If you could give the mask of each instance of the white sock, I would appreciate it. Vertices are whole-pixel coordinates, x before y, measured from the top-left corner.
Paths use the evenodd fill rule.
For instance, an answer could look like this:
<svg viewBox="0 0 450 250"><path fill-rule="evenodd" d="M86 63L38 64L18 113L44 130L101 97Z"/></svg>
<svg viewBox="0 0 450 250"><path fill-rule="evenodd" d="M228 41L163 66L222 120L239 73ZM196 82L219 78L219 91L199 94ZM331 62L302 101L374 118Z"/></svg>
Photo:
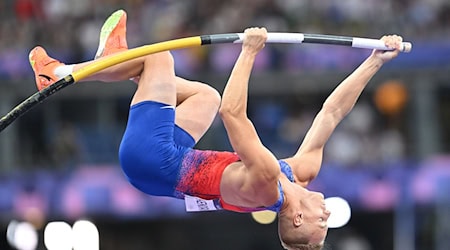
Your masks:
<svg viewBox="0 0 450 250"><path fill-rule="evenodd" d="M58 78L59 79L61 79L73 73L73 71L74 65L62 65L55 68L54 73Z"/></svg>

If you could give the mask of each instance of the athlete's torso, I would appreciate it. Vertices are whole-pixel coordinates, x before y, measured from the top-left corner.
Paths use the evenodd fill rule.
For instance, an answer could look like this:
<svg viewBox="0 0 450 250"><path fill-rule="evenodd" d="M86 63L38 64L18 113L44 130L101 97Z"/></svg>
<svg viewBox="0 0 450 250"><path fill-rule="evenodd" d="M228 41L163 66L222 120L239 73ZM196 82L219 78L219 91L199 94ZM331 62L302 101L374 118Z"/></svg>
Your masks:
<svg viewBox="0 0 450 250"><path fill-rule="evenodd" d="M175 190L175 196L182 198L185 194L188 195L198 197L204 199L215 199L220 197L220 184L223 173L226 167L235 162L239 161L239 156L236 154L231 152L227 152L204 150L198 150L192 149L187 152L183 158L181 165L177 184Z"/></svg>
<svg viewBox="0 0 450 250"><path fill-rule="evenodd" d="M284 198L284 194L280 183L278 183L279 199L272 207L261 207L255 208L234 206L223 201L220 192L220 186L223 173L225 169L233 163L239 161L239 158L237 154L230 152L207 151L197 150L192 150L188 151L183 159L176 188L175 189L175 197L182 198L186 195L193 196L208 200L216 200L218 205L223 209L239 212L250 212L263 210L267 209L277 211L280 209ZM286 175L292 183L294 180L290 167L283 161L279 161L281 171Z"/></svg>

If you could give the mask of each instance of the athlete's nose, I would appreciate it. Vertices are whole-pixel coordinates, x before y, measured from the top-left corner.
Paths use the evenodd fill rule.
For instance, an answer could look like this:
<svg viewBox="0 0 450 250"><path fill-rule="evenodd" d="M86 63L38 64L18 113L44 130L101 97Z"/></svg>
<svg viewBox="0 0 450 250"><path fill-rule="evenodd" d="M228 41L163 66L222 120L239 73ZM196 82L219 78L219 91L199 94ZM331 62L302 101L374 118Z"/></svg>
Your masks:
<svg viewBox="0 0 450 250"><path fill-rule="evenodd" d="M327 221L331 214L331 210L330 212L327 208L324 212L325 216L325 221Z"/></svg>

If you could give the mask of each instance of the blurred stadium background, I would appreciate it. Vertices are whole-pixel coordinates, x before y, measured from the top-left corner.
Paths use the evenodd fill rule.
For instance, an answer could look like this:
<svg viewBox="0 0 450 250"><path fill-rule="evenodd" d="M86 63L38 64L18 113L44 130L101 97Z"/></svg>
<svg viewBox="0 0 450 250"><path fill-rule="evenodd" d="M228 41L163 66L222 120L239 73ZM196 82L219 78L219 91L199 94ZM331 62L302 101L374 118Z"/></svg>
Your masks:
<svg viewBox="0 0 450 250"><path fill-rule="evenodd" d="M115 9L124 8L128 13L128 40L131 47L182 37L216 33L239 32L250 26L266 26L269 31L329 34L378 38L385 34L395 33L414 43L413 52L401 55L384 67L372 81L354 110L338 128L328 144L322 172L310 188L324 192L326 196L341 196L350 202L353 212L350 222L344 228L330 229L326 249L341 250L442 250L450 248L450 2L446 0L349 0L345 1L249 0L244 1L192 0L1 0L0 8L0 113L5 114L13 107L36 91L32 72L28 62L28 51L37 44L44 46L50 55L69 64L93 58L97 47L98 33L103 22ZM278 241L276 223L261 226L248 215L224 212L195 214L186 214L183 201L145 196L132 188L126 181L118 165L117 150L126 122L129 102L135 87L132 82L109 83L84 83L67 88L26 114L0 134L0 249L14 249L7 241L7 226L12 221L30 222L38 233L38 249L44 249L43 232L45 225L52 221L65 221L70 224L80 219L88 219L97 225L100 236L100 247L105 250L140 249L205 249L266 250L281 249ZM249 112L265 144L280 157L292 154L297 148L321 104L334 87L368 55L371 51L328 45L273 45L269 46L259 55L252 78ZM239 45L218 45L211 47L174 51L178 75L210 83L222 90L239 49ZM201 142L198 148L230 149L222 124L217 120Z"/></svg>

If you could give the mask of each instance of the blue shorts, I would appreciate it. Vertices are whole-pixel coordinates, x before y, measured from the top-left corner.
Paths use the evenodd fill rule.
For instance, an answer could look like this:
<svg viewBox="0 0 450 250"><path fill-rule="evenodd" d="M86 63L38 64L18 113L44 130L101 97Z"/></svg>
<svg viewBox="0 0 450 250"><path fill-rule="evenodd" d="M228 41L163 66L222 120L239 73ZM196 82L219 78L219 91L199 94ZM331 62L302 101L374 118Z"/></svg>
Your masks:
<svg viewBox="0 0 450 250"><path fill-rule="evenodd" d="M122 168L130 183L140 190L150 195L169 196L173 196L182 160L187 151L191 149L195 144L195 139L184 130L175 124L175 110L173 106L168 105L152 101L146 101L133 105L130 109L128 123L119 148L119 158Z"/></svg>

